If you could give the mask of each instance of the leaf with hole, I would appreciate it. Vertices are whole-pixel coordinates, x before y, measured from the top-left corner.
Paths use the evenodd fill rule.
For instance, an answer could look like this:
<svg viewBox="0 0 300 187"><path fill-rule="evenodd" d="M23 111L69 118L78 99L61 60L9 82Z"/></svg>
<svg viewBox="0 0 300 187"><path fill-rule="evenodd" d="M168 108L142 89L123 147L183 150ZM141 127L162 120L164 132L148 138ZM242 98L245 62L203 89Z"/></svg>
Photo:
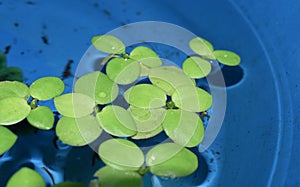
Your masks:
<svg viewBox="0 0 300 187"><path fill-rule="evenodd" d="M213 47L211 43L204 39L199 37L195 37L197 38L193 38L189 43L190 48L197 54L205 58L207 58L211 60L215 60L216 59L213 53Z"/></svg>
<svg viewBox="0 0 300 187"><path fill-rule="evenodd" d="M161 132L162 132L162 123L164 119L166 110L164 108L152 109L147 109L139 108L131 106L129 110L134 119L137 126L137 134L132 137L132 139L144 139L152 137L156 135Z"/></svg>
<svg viewBox="0 0 300 187"><path fill-rule="evenodd" d="M1 155L10 149L15 143L18 137L12 132L7 128L2 126L0 126L0 155Z"/></svg>
<svg viewBox="0 0 300 187"><path fill-rule="evenodd" d="M30 93L32 97L37 99L40 100L48 100L60 95L63 91L65 86L63 81L57 77L45 77L38 79L31 84L30 89Z"/></svg>
<svg viewBox="0 0 300 187"><path fill-rule="evenodd" d="M36 108L31 110L30 114L27 117L27 121L33 126L39 129L46 130L48 130L52 128L54 124L54 115L52 111L49 107L43 106L39 106Z"/></svg>
<svg viewBox="0 0 300 187"><path fill-rule="evenodd" d="M116 105L110 105L103 108L102 111L97 114L97 118L103 129L110 134L116 136L123 137L127 137L135 135L137 132L136 125L134 120L128 111L121 107Z"/></svg>
<svg viewBox="0 0 300 187"><path fill-rule="evenodd" d="M211 69L211 65L208 61L203 59L199 57L194 56L188 58L184 61L182 66L183 72L192 78L197 79L205 77L210 73Z"/></svg>
<svg viewBox="0 0 300 187"><path fill-rule="evenodd" d="M26 167L23 167L14 174L13 175L9 180L6 186L7 187L46 187L46 183L45 183L43 178L40 174L33 170Z"/></svg>
<svg viewBox="0 0 300 187"><path fill-rule="evenodd" d="M102 132L102 129L94 116L87 116L80 118L74 118L62 116L64 117L60 118L57 124L56 129L56 133L59 139L66 144L74 146L83 146L88 144L92 142L98 138Z"/></svg>
<svg viewBox="0 0 300 187"><path fill-rule="evenodd" d="M1 99L0 102L0 125L10 125L15 124L21 121L26 118L29 114L31 110L31 108L28 104L27 101L22 98L18 97L7 97L9 98Z"/></svg>
<svg viewBox="0 0 300 187"><path fill-rule="evenodd" d="M194 147L200 144L204 137L204 128L202 120L200 119L198 115L192 112L189 112L181 110L167 110L166 115L163 122L163 127L165 132L169 137L172 140L176 143L183 146L188 147Z"/></svg>
<svg viewBox="0 0 300 187"><path fill-rule="evenodd" d="M58 97L54 98L54 103L56 108L58 112L64 116L71 117L79 118L90 114L93 112L96 105L93 99L86 95L79 93L68 93L70 94L65 94Z"/></svg>
<svg viewBox="0 0 300 187"><path fill-rule="evenodd" d="M98 177L99 183L98 182L99 187L142 187L142 183L143 183L141 175L134 171L124 171L115 169L109 166L106 166L102 168L95 173L95 176Z"/></svg>
<svg viewBox="0 0 300 187"><path fill-rule="evenodd" d="M155 52L151 49L147 47L143 46L139 46L135 48L131 51L131 52L129 56L133 59L136 60L147 67L151 68L160 66L162 65L162 61L161 60L157 54L156 52Z"/></svg>
<svg viewBox="0 0 300 187"><path fill-rule="evenodd" d="M74 87L74 92L79 93L85 94L85 95L89 96L94 99L97 104L106 104L110 103L114 100L115 100L118 95L119 90L118 85L111 80L104 74L100 72L93 72L88 74L84 75L77 80Z"/></svg>
<svg viewBox="0 0 300 187"><path fill-rule="evenodd" d="M125 53L125 45L121 40L114 36L110 35L101 35L99 36L94 36L92 39L92 43L94 47L100 51L112 54L121 54Z"/></svg>
<svg viewBox="0 0 300 187"><path fill-rule="evenodd" d="M16 81L2 81L4 82L0 82L0 99L3 99L9 97L19 97L24 99L27 100L30 96L29 88L23 83Z"/></svg>
<svg viewBox="0 0 300 187"><path fill-rule="evenodd" d="M140 66L138 62L131 59L121 58L122 57L118 57L111 59L108 63L106 69L106 73L109 78L115 82L122 85L130 84L137 80L140 74Z"/></svg>
<svg viewBox="0 0 300 187"><path fill-rule="evenodd" d="M187 86L181 86L183 87L178 87L176 91L172 95L172 100L178 108L179 108L186 111L195 112L201 112L207 110L211 107L212 103L212 97L209 93L204 90L200 88Z"/></svg>
<svg viewBox="0 0 300 187"><path fill-rule="evenodd" d="M165 144L160 144L151 149L147 154L146 159L146 163L150 168L150 172L158 176L169 177L171 178L187 176L191 174L197 169L198 165L198 161L197 157L194 153L183 147L179 145L172 143L163 143Z"/></svg>
<svg viewBox="0 0 300 187"><path fill-rule="evenodd" d="M76 182L61 182L63 183L59 183L52 186L53 187L87 187L85 184Z"/></svg>
<svg viewBox="0 0 300 187"><path fill-rule="evenodd" d="M99 148L98 153L103 162L112 167L116 169L130 171L136 171L141 167L144 162L144 155L142 151L137 145L132 142L128 140L118 138L116 139L110 139L102 143Z"/></svg>
<svg viewBox="0 0 300 187"><path fill-rule="evenodd" d="M124 97L127 102L131 105L135 106L135 107L151 109L155 108L159 108L165 106L166 102L166 96L164 91L157 87L151 84L139 84L130 88L124 92Z"/></svg>
<svg viewBox="0 0 300 187"><path fill-rule="evenodd" d="M230 66L235 66L239 65L241 60L239 56L235 53L230 51L224 50L216 50L215 49L214 54L219 62L225 65Z"/></svg>

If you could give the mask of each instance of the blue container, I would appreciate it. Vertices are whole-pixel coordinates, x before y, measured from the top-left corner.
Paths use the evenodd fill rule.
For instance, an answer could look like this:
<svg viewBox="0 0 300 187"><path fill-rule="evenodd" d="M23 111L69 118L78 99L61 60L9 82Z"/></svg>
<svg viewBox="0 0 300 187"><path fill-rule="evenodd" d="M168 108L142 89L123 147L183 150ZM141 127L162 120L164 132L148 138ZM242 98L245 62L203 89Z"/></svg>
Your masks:
<svg viewBox="0 0 300 187"><path fill-rule="evenodd" d="M175 24L211 41L217 49L227 49L237 52L242 58L241 66L234 68L223 68L224 77L227 87L227 95L226 114L221 130L212 145L205 151L200 153L195 149L199 156L200 166L197 172L191 176L182 179L168 180L151 176L146 176L145 186L150 186L150 179L157 186L238 186L270 187L287 186L291 187L300 186L300 180L298 176L300 172L299 145L300 124L299 120L300 108L299 84L300 58L300 25L297 19L300 15L300 2L295 0L285 1L281 0L251 1L242 0L196 1L188 0L175 2L170 0L158 1L97 1L63 0L43 1L39 0L27 1L10 1L0 1L0 50L6 50L7 54L8 65L20 67L24 73L25 82L30 83L39 77L51 75L62 77L66 64L71 61L71 73L75 73L76 68L81 58L90 45L91 36L104 33L126 24L141 21L161 21ZM52 132L39 132L32 136L22 136L12 150L0 159L0 186L5 186L8 178L22 165L31 166L40 172L50 184L50 178L42 167L47 167L55 177L56 182L67 180L79 181L87 183L95 170L99 167L102 163L90 164L93 153L89 148L72 148L61 146L55 148L52 141L55 136ZM72 91L73 77L66 77L67 92ZM33 142L37 142L35 146L31 146Z"/></svg>

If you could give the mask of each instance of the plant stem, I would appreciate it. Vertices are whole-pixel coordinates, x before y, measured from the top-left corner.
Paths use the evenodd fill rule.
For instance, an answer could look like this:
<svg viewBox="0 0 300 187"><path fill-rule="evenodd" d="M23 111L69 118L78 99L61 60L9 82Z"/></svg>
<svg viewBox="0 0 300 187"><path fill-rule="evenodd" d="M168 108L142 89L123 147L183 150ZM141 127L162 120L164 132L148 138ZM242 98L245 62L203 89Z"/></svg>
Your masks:
<svg viewBox="0 0 300 187"><path fill-rule="evenodd" d="M38 102L38 99L35 99L35 98L30 102L30 106L32 110L33 109L37 108L38 104L37 106Z"/></svg>

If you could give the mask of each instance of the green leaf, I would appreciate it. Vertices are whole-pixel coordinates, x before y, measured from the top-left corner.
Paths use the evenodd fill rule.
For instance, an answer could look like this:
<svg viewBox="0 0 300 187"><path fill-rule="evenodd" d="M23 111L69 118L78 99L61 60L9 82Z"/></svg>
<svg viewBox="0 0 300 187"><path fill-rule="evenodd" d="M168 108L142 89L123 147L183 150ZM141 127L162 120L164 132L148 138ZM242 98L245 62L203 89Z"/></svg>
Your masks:
<svg viewBox="0 0 300 187"><path fill-rule="evenodd" d="M23 83L16 81L2 81L4 82L0 82L0 99L3 99L9 97L18 97L23 98L26 100L30 97L29 88Z"/></svg>
<svg viewBox="0 0 300 187"><path fill-rule="evenodd" d="M197 169L198 165L198 163L197 156L193 153L187 149L182 147L182 146L172 143L163 143L165 144L160 144L151 149L147 154L146 158L146 162L149 167L150 167L150 171L154 174L159 176L175 178L173 177L182 177L187 176L191 174Z"/></svg>
<svg viewBox="0 0 300 187"><path fill-rule="evenodd" d="M211 69L211 65L208 61L203 59L199 57L194 56L188 58L184 61L182 66L183 70L184 74L185 73L192 78L197 79L205 77L210 73Z"/></svg>
<svg viewBox="0 0 300 187"><path fill-rule="evenodd" d="M147 109L139 108L131 106L129 110L134 119L137 126L137 131L138 131L136 135L131 138L136 139L144 139L152 137L156 135L161 132L162 132L163 128L162 127L162 123L164 119L166 110L164 108L152 109Z"/></svg>
<svg viewBox="0 0 300 187"><path fill-rule="evenodd" d="M121 107L116 105L111 105L104 107L102 111L97 114L97 118L101 125L104 130L110 134L115 136L124 137L128 137L133 135L136 134L137 130L136 129L136 125L134 120L128 111Z"/></svg>
<svg viewBox="0 0 300 187"><path fill-rule="evenodd" d="M99 187L142 187L142 177L137 172L131 171L124 171L118 170L108 166L105 166L96 172L95 175L96 176L99 178Z"/></svg>
<svg viewBox="0 0 300 187"><path fill-rule="evenodd" d="M201 56L209 59L214 60L216 59L213 53L213 47L211 43L210 43L206 40L202 38L198 37L194 38L189 42L189 44L190 48L197 54Z"/></svg>
<svg viewBox="0 0 300 187"><path fill-rule="evenodd" d="M81 93L89 96L94 99L97 104L106 104L110 103L114 100L115 100L118 95L118 85L111 80L104 74L100 72L93 72L80 77L76 82L74 88L75 92Z"/></svg>
<svg viewBox="0 0 300 187"><path fill-rule="evenodd" d="M177 88L177 87L185 85L185 86L189 86L194 87L194 81L192 81L190 77L185 74L182 70L174 66L161 66L159 67L150 69L149 76L150 81L156 86L160 88L165 91L168 95L172 95Z"/></svg>
<svg viewBox="0 0 300 187"><path fill-rule="evenodd" d="M190 112L179 110L167 110L166 115L163 122L163 126L164 130L169 137L176 143L183 146L188 147L192 147L196 146L200 144L204 137L204 128L202 120L201 120L197 114Z"/></svg>
<svg viewBox="0 0 300 187"><path fill-rule="evenodd" d="M133 59L138 61L144 65L150 68L155 67L161 66L162 65L162 61L161 60L157 54L156 52L155 52L151 49L147 47L143 46L139 46L135 48L131 51L131 52L129 56Z"/></svg>
<svg viewBox="0 0 300 187"><path fill-rule="evenodd" d="M98 153L103 162L112 167L116 169L123 170L132 171L136 171L141 167L144 162L144 155L142 151L137 145L130 141L117 138L119 139L110 139L104 142L100 145Z"/></svg>
<svg viewBox="0 0 300 187"><path fill-rule="evenodd" d="M15 143L18 137L12 132L7 128L2 126L0 126L0 155L1 155L10 149Z"/></svg>
<svg viewBox="0 0 300 187"><path fill-rule="evenodd" d="M63 81L60 79L56 77L43 77L33 82L30 87L30 93L32 97L37 99L40 100L48 100L53 98L59 95L63 92L65 86Z"/></svg>
<svg viewBox="0 0 300 187"><path fill-rule="evenodd" d="M0 102L0 125L10 125L15 124L21 121L26 118L29 114L31 110L31 108L28 104L27 101L22 98L18 97L7 97L9 98L1 99Z"/></svg>
<svg viewBox="0 0 300 187"><path fill-rule="evenodd" d="M86 185L81 183L75 182L61 182L63 183L56 184L51 187L88 187Z"/></svg>
<svg viewBox="0 0 300 187"><path fill-rule="evenodd" d="M59 113L65 116L78 118L89 115L93 112L95 107L95 103L93 99L86 95L79 93L68 93L70 94L65 94L58 97L54 98L54 103L56 108Z"/></svg>
<svg viewBox="0 0 300 187"><path fill-rule="evenodd" d="M172 96L172 100L178 108L179 108L186 111L195 112L201 112L206 110L210 108L212 104L212 97L209 93L204 90L200 88L187 86L177 87L176 93L175 91Z"/></svg>
<svg viewBox="0 0 300 187"><path fill-rule="evenodd" d="M22 82L23 80L23 74L21 69L16 67L5 67L1 69L0 70L0 81L17 81Z"/></svg>
<svg viewBox="0 0 300 187"><path fill-rule="evenodd" d="M118 57L111 59L108 63L106 69L106 73L109 78L115 82L122 85L130 84L137 80L140 74L140 66L138 62L131 59L130 59Z"/></svg>
<svg viewBox="0 0 300 187"><path fill-rule="evenodd" d="M225 65L230 66L235 66L239 65L241 60L239 56L235 53L230 51L224 50L216 50L213 52L219 62Z"/></svg>
<svg viewBox="0 0 300 187"><path fill-rule="evenodd" d="M36 108L31 110L30 114L27 117L27 121L33 126L39 129L46 130L48 130L52 128L54 124L54 115L51 109L45 106L39 106Z"/></svg>
<svg viewBox="0 0 300 187"><path fill-rule="evenodd" d="M132 105L141 108L146 108L150 109L155 108L159 108L166 105L166 96L164 91L157 87L151 84L139 84L130 88L124 92L124 97L127 102Z"/></svg>
<svg viewBox="0 0 300 187"><path fill-rule="evenodd" d="M74 118L62 116L64 117L60 118L57 124L56 129L56 133L59 139L66 144L73 146L83 146L88 144L92 142L98 138L102 132L100 125L97 121L95 117L91 116L87 116L80 118Z"/></svg>
<svg viewBox="0 0 300 187"><path fill-rule="evenodd" d="M9 180L6 187L46 187L46 183L45 183L43 178L40 174L33 170L26 167L23 167L12 176Z"/></svg>
<svg viewBox="0 0 300 187"><path fill-rule="evenodd" d="M121 40L114 36L108 35L101 35L99 36L94 36L92 39L92 43L96 49L100 50L100 51L112 54L121 54L125 53L125 46L123 42Z"/></svg>

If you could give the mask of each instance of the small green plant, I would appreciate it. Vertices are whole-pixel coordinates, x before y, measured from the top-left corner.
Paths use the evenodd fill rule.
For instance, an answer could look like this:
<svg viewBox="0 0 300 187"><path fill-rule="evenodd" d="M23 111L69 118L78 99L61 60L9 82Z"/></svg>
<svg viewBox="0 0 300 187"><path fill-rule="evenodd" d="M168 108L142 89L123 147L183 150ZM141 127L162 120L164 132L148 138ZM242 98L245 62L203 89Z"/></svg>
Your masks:
<svg viewBox="0 0 300 187"><path fill-rule="evenodd" d="M198 157L189 149L200 144L204 138L205 130L201 115L211 107L213 99L210 93L196 85L196 80L207 77L212 70L211 61L217 61L225 65L232 66L240 64L240 57L232 52L224 50L214 50L213 45L205 39L198 37L191 40L189 46L196 54L185 59L181 68L174 66L164 66L158 54L150 48L143 46L136 47L127 55L125 44L119 39L110 35L101 35L92 38L92 43L96 49L107 53L107 57L101 62L106 68L104 72L97 71L84 75L76 80L73 93L68 93L61 95L64 89L64 83L57 77L44 77L33 82L29 88L23 83L12 81L0 82L0 143L0 155L12 147L17 137L4 126L15 124L25 119L34 127L44 130L52 129L54 125L54 116L50 108L44 106L40 106L39 101L44 100L54 99L54 104L61 117L54 128L59 139L66 144L73 146L84 146L93 142L103 133L110 134L113 138L105 141L99 145L98 155L106 165L94 174L98 178L97 182L90 185L110 187L137 187L142 186L142 176L149 171L155 175L172 178L188 176L198 168ZM151 138L162 132L166 133L172 142L158 144L145 153L134 141ZM15 187L21 179L29 174L34 176L29 186L43 186L40 176L27 168L23 168L14 175L8 183L9 187ZM120 106L114 102L119 95L120 88L125 85L127 89L122 95L129 107ZM53 186L58 187L85 186L78 183L65 182ZM149 79L150 83L137 83L140 78Z"/></svg>
<svg viewBox="0 0 300 187"><path fill-rule="evenodd" d="M7 67L7 61L4 53L0 52L0 81L6 81L4 80L13 81L18 81L22 82L23 80L23 75L22 70L16 67Z"/></svg>

